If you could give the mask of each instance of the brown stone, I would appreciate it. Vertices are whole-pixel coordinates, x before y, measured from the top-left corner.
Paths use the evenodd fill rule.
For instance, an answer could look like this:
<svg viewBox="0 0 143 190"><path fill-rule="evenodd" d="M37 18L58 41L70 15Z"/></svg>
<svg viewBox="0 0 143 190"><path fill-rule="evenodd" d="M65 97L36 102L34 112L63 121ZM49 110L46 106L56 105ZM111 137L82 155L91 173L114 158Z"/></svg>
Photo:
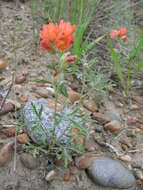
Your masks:
<svg viewBox="0 0 143 190"><path fill-rule="evenodd" d="M88 169L86 168L90 167L90 164L91 166L93 159L94 161L94 157L93 156L89 154L86 154L76 159L76 166L80 169Z"/></svg>
<svg viewBox="0 0 143 190"><path fill-rule="evenodd" d="M20 97L20 101L25 102L29 101L28 100L28 96L22 95Z"/></svg>
<svg viewBox="0 0 143 190"><path fill-rule="evenodd" d="M93 119L97 121L102 124L105 124L111 121L110 120L108 117L101 113L97 112L96 112L92 114L91 117Z"/></svg>
<svg viewBox="0 0 143 190"><path fill-rule="evenodd" d="M64 181L69 181L70 180L71 172L70 174L70 170L71 169L67 168L64 174Z"/></svg>
<svg viewBox="0 0 143 190"><path fill-rule="evenodd" d="M0 167L6 165L12 158L13 152L14 148L13 150L14 146L14 142L9 142L8 144L4 145L0 151Z"/></svg>
<svg viewBox="0 0 143 190"><path fill-rule="evenodd" d="M80 99L80 93L76 92L72 90L68 90L68 95L70 100L72 104Z"/></svg>
<svg viewBox="0 0 143 190"><path fill-rule="evenodd" d="M5 103L0 111L0 115L3 115L9 112L15 111L14 110L14 105L12 103L8 102L6 103ZM0 106L2 102L0 100Z"/></svg>
<svg viewBox="0 0 143 190"><path fill-rule="evenodd" d="M82 103L84 107L88 110L92 112L96 112L97 110L97 106L95 101L93 100L83 100Z"/></svg>
<svg viewBox="0 0 143 190"><path fill-rule="evenodd" d="M104 128L105 130L115 134L118 134L120 131L121 127L120 122L116 120L112 120L112 121L104 125Z"/></svg>
<svg viewBox="0 0 143 190"><path fill-rule="evenodd" d="M46 178L45 176L46 181L50 182L54 180L56 175L56 171L55 170L51 170L46 176Z"/></svg>
<svg viewBox="0 0 143 190"><path fill-rule="evenodd" d="M20 157L20 159L22 163L26 168L31 169L36 169L37 165L38 167L38 162L36 158L34 158L31 154L25 153L23 153Z"/></svg>
<svg viewBox="0 0 143 190"><path fill-rule="evenodd" d="M0 60L0 71L5 69L6 67L6 66L5 62L1 59Z"/></svg>
<svg viewBox="0 0 143 190"><path fill-rule="evenodd" d="M25 82L26 78L26 76L24 75L20 75L22 76L17 76L15 80L15 84L21 84Z"/></svg>
<svg viewBox="0 0 143 190"><path fill-rule="evenodd" d="M27 144L29 140L29 139L26 133L22 133L24 134L19 134L17 137L17 139L18 143L23 144Z"/></svg>

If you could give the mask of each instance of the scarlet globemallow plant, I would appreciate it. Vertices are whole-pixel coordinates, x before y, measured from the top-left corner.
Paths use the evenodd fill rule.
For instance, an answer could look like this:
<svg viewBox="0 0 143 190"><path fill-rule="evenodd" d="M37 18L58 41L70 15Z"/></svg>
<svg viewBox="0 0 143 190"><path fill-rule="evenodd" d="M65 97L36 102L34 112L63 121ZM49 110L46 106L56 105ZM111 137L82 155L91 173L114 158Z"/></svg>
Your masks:
<svg viewBox="0 0 143 190"><path fill-rule="evenodd" d="M127 31L125 27L121 27L120 30L117 30L115 29L110 32L110 39L119 39L122 38L125 42L127 39Z"/></svg>
<svg viewBox="0 0 143 190"><path fill-rule="evenodd" d="M120 42L121 41L116 39L123 39L124 42L127 41L127 30L125 27L121 27L120 30L112 30L109 35L108 40L108 44L111 52L111 56L116 67L117 73L123 88L124 88L127 97L129 95L129 91L131 87L131 70L133 69L133 65L137 59L137 58L140 54L143 48L143 34L139 35L139 39L135 39L132 46L133 47L129 53L129 55L128 55L124 52L122 52L126 49L121 47L124 45L121 42L120 46L120 50L119 52L122 53L122 56L119 56L118 54L118 50L117 49L115 50L113 46L112 41L113 40L117 40L117 42L120 43ZM123 76L122 65L122 60L123 56L126 56L124 60L126 60L127 72L126 76ZM143 66L143 59L141 59L139 63L135 68L136 72L139 72L140 70ZM129 48L128 46L127 48Z"/></svg>
<svg viewBox="0 0 143 190"><path fill-rule="evenodd" d="M43 25L42 31L40 32L40 36L42 40L41 43L41 47L44 49L50 51L48 52L52 52L56 51L56 48L59 51L63 51L69 49L69 47L73 44L74 40L73 32L74 34L76 27L77 26L71 24L70 22L66 22L63 20L61 20L59 24L50 23L46 25Z"/></svg>
<svg viewBox="0 0 143 190"><path fill-rule="evenodd" d="M51 79L51 83L53 84L55 95L55 103L53 115L54 122L54 126L52 132L52 137L49 146L49 151L54 149L54 147L57 147L57 142L59 142L59 140L55 141L55 133L58 121L57 120L57 106L59 94L61 94L65 96L69 96L68 95L64 82L64 77L67 72L68 67L75 61L77 57L69 52L64 52L64 51L69 49L73 43L74 41L74 33L76 29L76 26L71 24L70 22L66 22L62 19L59 24L50 23L45 25L44 24L40 33L41 43L41 48L46 51L50 53L54 54L57 59L55 62L50 65L49 64L47 65L50 69L47 71L51 71L48 78ZM83 129L80 131L82 131L81 136L83 136Z"/></svg>

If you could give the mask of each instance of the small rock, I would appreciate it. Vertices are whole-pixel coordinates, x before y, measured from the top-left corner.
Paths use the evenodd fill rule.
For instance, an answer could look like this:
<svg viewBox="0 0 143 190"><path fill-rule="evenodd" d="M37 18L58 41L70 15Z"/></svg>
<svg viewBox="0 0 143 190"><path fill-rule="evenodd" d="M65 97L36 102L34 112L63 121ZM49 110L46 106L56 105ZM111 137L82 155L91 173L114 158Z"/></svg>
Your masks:
<svg viewBox="0 0 143 190"><path fill-rule="evenodd" d="M66 170L64 174L64 181L69 181L70 180L71 172L70 174L70 169L66 169Z"/></svg>
<svg viewBox="0 0 143 190"><path fill-rule="evenodd" d="M105 124L111 121L110 120L108 117L101 113L97 112L91 114L91 118L97 121L102 124Z"/></svg>
<svg viewBox="0 0 143 190"><path fill-rule="evenodd" d="M80 94L72 90L68 90L68 95L70 100L72 104L80 99Z"/></svg>
<svg viewBox="0 0 143 190"><path fill-rule="evenodd" d="M6 165L12 158L13 153L14 149L14 142L9 142L9 143L3 146L0 151L0 167Z"/></svg>
<svg viewBox="0 0 143 190"><path fill-rule="evenodd" d="M125 161L123 162L127 162L127 163L132 161L132 158L128 155L122 155L124 156L120 156L120 160Z"/></svg>
<svg viewBox="0 0 143 190"><path fill-rule="evenodd" d="M24 75L20 75L22 76L17 76L15 80L15 84L21 84L25 82L26 78L26 76Z"/></svg>
<svg viewBox="0 0 143 190"><path fill-rule="evenodd" d="M16 128L14 127L10 128L7 129L9 130L5 130L5 135L6 133L7 137L11 137L15 136L16 130Z"/></svg>
<svg viewBox="0 0 143 190"><path fill-rule="evenodd" d="M141 165L138 163L134 162L130 165L134 168L141 169Z"/></svg>
<svg viewBox="0 0 143 190"><path fill-rule="evenodd" d="M134 170L136 178L142 180L143 180L143 172L140 170L136 170L135 172Z"/></svg>
<svg viewBox="0 0 143 190"><path fill-rule="evenodd" d="M28 100L28 96L22 95L18 98L20 98L20 101L25 102L29 101Z"/></svg>
<svg viewBox="0 0 143 190"><path fill-rule="evenodd" d="M6 66L5 62L1 59L0 60L0 71L4 70L6 67Z"/></svg>
<svg viewBox="0 0 143 190"><path fill-rule="evenodd" d="M6 102L8 103L5 103L0 111L0 116L10 112L14 111L14 105L10 102ZM2 102L0 100L0 106Z"/></svg>
<svg viewBox="0 0 143 190"><path fill-rule="evenodd" d="M17 101L9 99L8 101L13 104L16 108L16 109L20 109L21 108L21 104Z"/></svg>
<svg viewBox="0 0 143 190"><path fill-rule="evenodd" d="M97 125L96 123L94 130L99 133L102 133L104 129L102 125Z"/></svg>
<svg viewBox="0 0 143 190"><path fill-rule="evenodd" d="M130 125L135 125L137 121L137 118L134 116L129 116L127 119L127 124Z"/></svg>
<svg viewBox="0 0 143 190"><path fill-rule="evenodd" d="M29 140L29 139L26 133L22 133L24 134L19 134L17 137L17 139L18 143L23 144L27 144Z"/></svg>
<svg viewBox="0 0 143 190"><path fill-rule="evenodd" d="M112 121L104 125L104 128L105 130L115 134L118 134L120 131L121 127L120 122L116 120L112 120Z"/></svg>
<svg viewBox="0 0 143 190"><path fill-rule="evenodd" d="M49 91L47 89L43 88L39 88L33 91L39 95L39 97L45 98L48 98L49 96Z"/></svg>
<svg viewBox="0 0 143 190"><path fill-rule="evenodd" d="M54 111L55 102L56 101L51 99L49 100L48 101L48 108L53 109ZM60 112L61 112L63 108L63 107L61 104L57 104L57 110L55 111Z"/></svg>
<svg viewBox="0 0 143 190"><path fill-rule="evenodd" d="M93 162L94 158L92 155L88 154L86 156L86 154L76 159L76 166L80 169L86 169L91 166L92 162Z"/></svg>
<svg viewBox="0 0 143 190"><path fill-rule="evenodd" d="M54 170L51 171L47 174L45 178L46 180L46 181L50 182L54 180L56 175L56 171Z"/></svg>
<svg viewBox="0 0 143 190"><path fill-rule="evenodd" d="M132 147L135 148L137 145L137 141L133 139L131 142Z"/></svg>
<svg viewBox="0 0 143 190"><path fill-rule="evenodd" d="M92 112L96 112L97 110L97 106L95 101L91 100L83 100L82 104L83 104L84 107L88 110Z"/></svg>
<svg viewBox="0 0 143 190"><path fill-rule="evenodd" d="M20 159L22 163L26 168L31 169L36 169L38 165L37 159L32 156L32 155L27 153L23 153L20 157Z"/></svg>
<svg viewBox="0 0 143 190"><path fill-rule="evenodd" d="M140 104L142 101L142 97L138 96L131 96L131 99L137 103Z"/></svg>
<svg viewBox="0 0 143 190"><path fill-rule="evenodd" d="M135 179L132 173L123 165L118 161L105 157L99 157L94 159L91 165L87 170L89 176L93 181L94 182L104 187L112 188L127 189L135 186Z"/></svg>

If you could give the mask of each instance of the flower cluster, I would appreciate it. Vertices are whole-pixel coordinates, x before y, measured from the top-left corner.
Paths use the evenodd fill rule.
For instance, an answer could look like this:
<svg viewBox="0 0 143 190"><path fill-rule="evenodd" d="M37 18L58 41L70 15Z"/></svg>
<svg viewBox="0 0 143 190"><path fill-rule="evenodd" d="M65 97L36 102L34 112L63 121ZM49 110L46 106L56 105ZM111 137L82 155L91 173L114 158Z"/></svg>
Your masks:
<svg viewBox="0 0 143 190"><path fill-rule="evenodd" d="M58 26L58 24L51 23L43 25L42 31L40 32L40 36L42 40L41 43L41 47L44 49L49 51L50 52L54 52L55 50L56 49L60 51L63 51L69 48L74 41L74 38L73 33L75 32L76 26L71 24L70 22L66 22L63 20L61 20Z"/></svg>
<svg viewBox="0 0 143 190"><path fill-rule="evenodd" d="M127 31L125 27L121 27L123 28L120 28L119 32L118 30L112 30L110 33L110 39L118 39L122 38L125 42L127 39Z"/></svg>

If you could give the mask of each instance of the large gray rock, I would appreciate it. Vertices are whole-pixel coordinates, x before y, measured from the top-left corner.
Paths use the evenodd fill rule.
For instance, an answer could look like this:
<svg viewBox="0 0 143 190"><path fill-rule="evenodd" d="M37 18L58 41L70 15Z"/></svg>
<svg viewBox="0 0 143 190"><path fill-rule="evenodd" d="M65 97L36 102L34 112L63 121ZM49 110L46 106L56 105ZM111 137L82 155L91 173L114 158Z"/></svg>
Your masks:
<svg viewBox="0 0 143 190"><path fill-rule="evenodd" d="M24 120L26 124L26 129L29 135L35 143L40 144L40 143L44 143L48 144L51 138L51 134L53 130L54 126L53 114L53 110L47 107L48 103L48 101L44 99L38 99L40 100L35 100L26 104L24 108ZM68 109L64 109L62 112L58 113L57 118L59 121L59 122L55 130L55 138L58 139L61 135L62 137L61 139L60 137L60 142L64 144L65 143L67 142L68 136L70 129L71 123L68 118L70 118L69 117L73 111L74 110ZM37 112L39 113L42 105L42 111L40 119L37 116L33 108L31 103L33 103L35 107ZM75 120L74 121L80 122L82 120L77 117L73 119Z"/></svg>
<svg viewBox="0 0 143 190"><path fill-rule="evenodd" d="M135 179L132 173L123 165L118 161L105 157L104 157L95 158L95 159L87 170L89 177L97 184L104 187L110 188L127 189L135 186Z"/></svg>

